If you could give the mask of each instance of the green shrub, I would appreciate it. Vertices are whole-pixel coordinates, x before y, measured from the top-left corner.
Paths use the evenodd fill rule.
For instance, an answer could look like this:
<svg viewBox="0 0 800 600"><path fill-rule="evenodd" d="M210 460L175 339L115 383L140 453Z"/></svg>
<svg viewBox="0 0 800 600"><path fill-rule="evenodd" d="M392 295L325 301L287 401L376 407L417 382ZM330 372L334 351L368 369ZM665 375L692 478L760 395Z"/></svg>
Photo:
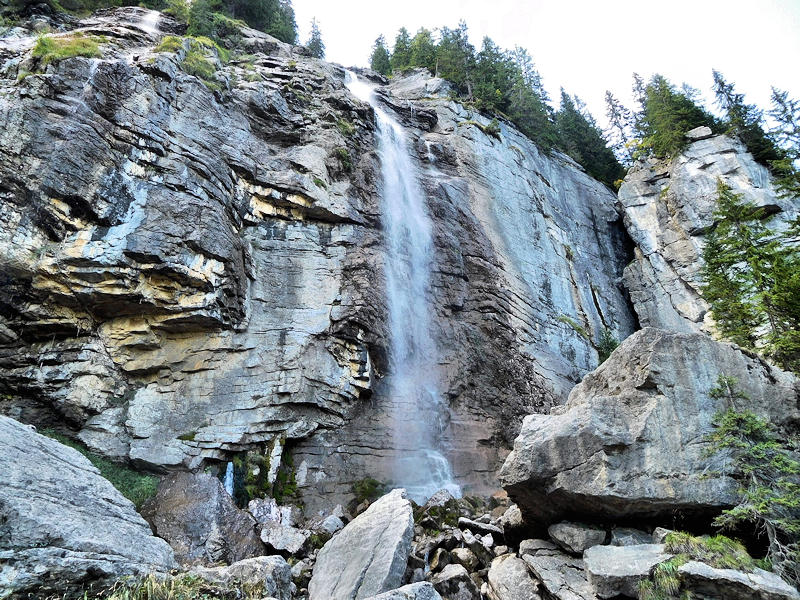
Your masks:
<svg viewBox="0 0 800 600"><path fill-rule="evenodd" d="M336 124L337 128L343 135L347 136L351 136L355 133L356 129L354 125L350 122L344 119L339 119Z"/></svg>
<svg viewBox="0 0 800 600"><path fill-rule="evenodd" d="M168 6L163 12L174 17L178 21L182 23L188 23L190 11L189 5L186 0L168 0Z"/></svg>
<svg viewBox="0 0 800 600"><path fill-rule="evenodd" d="M154 575L149 575L143 578L123 578L99 597L105 600L256 600L263 597L265 593L263 583L244 585L236 583L222 587L212 584L192 574L179 574L174 576L159 577Z"/></svg>
<svg viewBox="0 0 800 600"><path fill-rule="evenodd" d="M600 335L597 345L597 347L599 358L599 364L603 363L619 345L619 341L615 338L610 330L606 328L604 328Z"/></svg>
<svg viewBox="0 0 800 600"><path fill-rule="evenodd" d="M342 147L338 147L334 149L333 154L340 162L344 171L349 172L353 171L353 166L351 158L349 152L346 148Z"/></svg>
<svg viewBox="0 0 800 600"><path fill-rule="evenodd" d="M352 490L355 496L356 503L359 504L366 500L372 501L382 496L385 490L385 486L382 482L370 477L369 477L353 482Z"/></svg>
<svg viewBox="0 0 800 600"><path fill-rule="evenodd" d="M168 52L175 53L179 51L182 47L183 43L182 38L175 36L165 36L158 45L154 49L155 52Z"/></svg>
<svg viewBox="0 0 800 600"><path fill-rule="evenodd" d="M586 328L580 325L573 319L566 315L560 315L557 320L568 325L577 333L581 336L588 340L590 339L589 333L587 332Z"/></svg>
<svg viewBox="0 0 800 600"><path fill-rule="evenodd" d="M92 452L80 443L49 429L44 429L39 432L56 440L63 444L73 448L85 456L100 472L101 476L108 480L119 492L136 505L137 511L144 502L155 494L158 483L157 477L137 472L125 465L113 462Z"/></svg>
<svg viewBox="0 0 800 600"><path fill-rule="evenodd" d="M88 58L99 57L101 53L98 45L106 39L98 36L85 36L77 34L69 37L56 37L45 35L39 37L32 51L32 55L37 61L40 69L42 69L51 63L57 63L65 59L79 56Z"/></svg>

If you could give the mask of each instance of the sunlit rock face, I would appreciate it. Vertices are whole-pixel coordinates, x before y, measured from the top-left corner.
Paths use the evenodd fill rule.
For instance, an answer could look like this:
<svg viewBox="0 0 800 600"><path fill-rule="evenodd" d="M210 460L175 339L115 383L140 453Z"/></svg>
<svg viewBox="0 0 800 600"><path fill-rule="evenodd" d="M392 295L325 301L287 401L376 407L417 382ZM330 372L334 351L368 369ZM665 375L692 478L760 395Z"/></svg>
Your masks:
<svg viewBox="0 0 800 600"><path fill-rule="evenodd" d="M73 58L18 80L28 67L34 38L17 40L0 53L0 370L0 411L17 419L38 424L66 423L85 443L102 453L156 469L196 469L246 450L272 456L272 466L291 452L297 482L308 507L350 497L352 482L368 475L386 482L395 455L387 421L392 401L385 382L388 371L383 237L380 218L380 160L376 151L373 110L346 90L343 70L251 30L242 37L254 60L218 64L216 91L179 69L183 53L154 52L159 39L173 24L165 16L155 24L142 22L146 12L129 7L81 23L92 33L107 36L100 59ZM521 416L563 402L569 389L597 364L596 341L606 327L620 340L637 328L619 281L629 256L614 195L563 155L543 155L530 141L503 122L497 138L477 127L489 121L446 99L446 83L417 73L382 90L387 106L405 125L414 165L434 228L429 292L430 334L437 341L438 361L428 366L450 411L441 436L456 478L468 493L496 487L495 472L518 430Z"/></svg>
<svg viewBox="0 0 800 600"><path fill-rule="evenodd" d="M714 136L708 127L700 127L688 133L690 143L679 156L670 161L650 160L636 164L626 177L619 191L619 199L625 214L625 226L635 245L634 260L625 270L624 279L642 326L660 327L684 332L703 331L709 333L713 328L708 305L702 297L700 272L705 234L713 223L713 213L716 206L718 181L723 181L746 200L764 208L772 216L770 224L777 227L798 216L797 200L779 197L766 168L756 162L741 143L723 135Z"/></svg>

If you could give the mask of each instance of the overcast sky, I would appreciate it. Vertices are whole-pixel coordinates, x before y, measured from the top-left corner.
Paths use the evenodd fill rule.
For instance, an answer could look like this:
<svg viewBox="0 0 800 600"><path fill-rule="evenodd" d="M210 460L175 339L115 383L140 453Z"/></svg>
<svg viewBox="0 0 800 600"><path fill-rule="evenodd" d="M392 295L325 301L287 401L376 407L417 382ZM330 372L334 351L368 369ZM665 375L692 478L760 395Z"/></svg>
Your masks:
<svg viewBox="0 0 800 600"><path fill-rule="evenodd" d="M371 46L378 35L384 34L391 49L397 30L404 25L412 34L420 27L456 26L461 17L468 23L472 43L478 48L486 34L504 49L519 45L529 49L551 98L558 100L560 86L581 97L601 124L605 122L604 92L608 88L630 105L631 74L635 71L647 78L659 72L677 84L685 82L710 95L712 67L718 69L746 95L746 101L767 107L771 85L788 90L793 97L800 97L800 0L527 0L398 0L379 2L372 0L293 0L301 42L307 42L312 16L318 20L326 48L326 59L348 66L367 66Z"/></svg>

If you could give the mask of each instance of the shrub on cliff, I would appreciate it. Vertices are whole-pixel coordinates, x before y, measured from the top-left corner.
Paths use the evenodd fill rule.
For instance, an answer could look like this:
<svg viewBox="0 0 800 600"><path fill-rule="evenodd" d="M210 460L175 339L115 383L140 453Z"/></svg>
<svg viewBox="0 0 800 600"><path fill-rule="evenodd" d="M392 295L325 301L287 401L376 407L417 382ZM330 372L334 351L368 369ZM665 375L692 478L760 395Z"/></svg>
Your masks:
<svg viewBox="0 0 800 600"><path fill-rule="evenodd" d="M101 56L99 45L105 39L97 36L87 36L76 34L71 36L59 37L45 35L38 38L31 55L37 60L38 67L42 69L50 63L56 63L65 59L79 56L90 58Z"/></svg>

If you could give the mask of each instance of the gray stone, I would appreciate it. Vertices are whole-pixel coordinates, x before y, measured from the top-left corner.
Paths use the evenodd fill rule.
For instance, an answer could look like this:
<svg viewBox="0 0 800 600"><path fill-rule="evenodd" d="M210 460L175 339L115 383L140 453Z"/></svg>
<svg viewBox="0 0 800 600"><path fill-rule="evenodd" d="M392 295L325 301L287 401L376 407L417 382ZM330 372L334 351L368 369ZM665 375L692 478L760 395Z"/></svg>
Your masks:
<svg viewBox="0 0 800 600"><path fill-rule="evenodd" d="M157 535L167 540L174 549L176 558L183 564L212 564L222 561L232 563L264 554L265 549L256 532L256 522L250 514L237 508L219 480L210 474L179 472L168 476L160 483L156 495L142 506L142 514L150 524Z"/></svg>
<svg viewBox="0 0 800 600"><path fill-rule="evenodd" d="M652 536L652 542L657 544L664 543L666 536L670 533L672 533L672 530L663 528L662 527L658 527L654 529Z"/></svg>
<svg viewBox="0 0 800 600"><path fill-rule="evenodd" d="M300 510L293 506L280 506L274 498L256 498L249 501L247 509L257 522L262 524L275 523L289 527L293 527L297 526L300 520Z"/></svg>
<svg viewBox="0 0 800 600"><path fill-rule="evenodd" d="M558 548L552 541L539 539L527 539L520 542L519 551L520 556L527 554L536 554L542 551L553 552L559 552Z"/></svg>
<svg viewBox="0 0 800 600"><path fill-rule="evenodd" d="M487 575L488 593L489 600L541 600L537 591L538 585L531 577L525 562L512 554L509 554L493 559Z"/></svg>
<svg viewBox="0 0 800 600"><path fill-rule="evenodd" d="M452 562L450 553L443 548L437 548L429 560L429 568L431 572L437 572L442 570L446 566Z"/></svg>
<svg viewBox="0 0 800 600"><path fill-rule="evenodd" d="M253 589L260 585L262 596L273 597L277 600L291 600L292 596L291 591L292 570L286 561L281 556L260 556L236 562L228 566L211 568L195 567L190 572L211 583L225 587L237 586Z"/></svg>
<svg viewBox="0 0 800 600"><path fill-rule="evenodd" d="M176 566L171 549L164 540L154 537L147 523L137 514L133 504L119 493L84 456L75 450L37 433L30 427L0 415L0 529L0 589L3 594L14 593L22 596L29 592L60 595L67 591L93 582L103 584L128 575L140 576L152 572L165 572Z"/></svg>
<svg viewBox="0 0 800 600"><path fill-rule="evenodd" d="M455 561L462 565L470 572L475 571L479 565L479 561L474 552L468 548L455 548L451 550L451 554Z"/></svg>
<svg viewBox="0 0 800 600"><path fill-rule="evenodd" d="M526 553L522 554L522 558L530 570L541 583L549 596L558 600L595 600L596 598L592 587L587 580L584 563L582 559L567 555L548 542L540 541L545 543L528 546Z"/></svg>
<svg viewBox="0 0 800 600"><path fill-rule="evenodd" d="M322 520L316 528L319 531L321 531L328 535L332 535L340 530L344 527L344 522L338 516L330 515Z"/></svg>
<svg viewBox="0 0 800 600"><path fill-rule="evenodd" d="M624 546L654 543L662 543L664 539L658 540L655 539L655 534L652 535L640 530L631 528L614 528L611 532L611 538L609 544L616 546Z"/></svg>
<svg viewBox="0 0 800 600"><path fill-rule="evenodd" d="M269 547L278 552L286 552L293 555L299 554L312 534L312 532L308 530L285 526L278 523L267 523L262 526L260 534L260 540Z"/></svg>
<svg viewBox="0 0 800 600"><path fill-rule="evenodd" d="M714 135L710 127L705 126L701 126L693 129L689 131L685 134L685 137L692 141L710 138Z"/></svg>
<svg viewBox="0 0 800 600"><path fill-rule="evenodd" d="M432 581L434 587L440 595L448 600L480 600L480 591L462 564L450 564L439 573L433 576Z"/></svg>
<svg viewBox="0 0 800 600"><path fill-rule="evenodd" d="M523 527L524 525L522 514L519 508L515 503L509 506L502 515L499 522L505 534L507 535L509 530Z"/></svg>
<svg viewBox="0 0 800 600"><path fill-rule="evenodd" d="M324 545L318 555L308 590L310 600L350 600L372 596L400 587L410 552L413 533L413 514L410 502L406 499L404 490L396 489L375 502Z"/></svg>
<svg viewBox="0 0 800 600"><path fill-rule="evenodd" d="M476 534L487 534L500 536L502 539L503 531L500 527L495 526L490 523L486 523L480 522L463 517L459 517L458 522L459 529L468 529Z"/></svg>
<svg viewBox="0 0 800 600"><path fill-rule="evenodd" d="M690 560L678 569L680 579L693 595L698 594L713 598L723 598L727 600L796 600L800 597L800 593L776 574L757 568L751 573L745 573L740 571L727 569L716 569L704 563Z"/></svg>
<svg viewBox="0 0 800 600"><path fill-rule="evenodd" d="M611 598L621 595L636 599L638 593L638 585L641 580L648 578L652 568L673 556L665 552L663 544L643 544L634 546L596 546L587 550L584 555L584 561L589 583L598 597L603 598Z"/></svg>
<svg viewBox="0 0 800 600"><path fill-rule="evenodd" d="M548 528L548 535L560 546L568 552L578 555L582 555L585 550L593 546L604 543L606 536L605 530L578 523L568 522L555 523Z"/></svg>
<svg viewBox="0 0 800 600"><path fill-rule="evenodd" d="M712 421L716 413L728 409L724 400L709 395L720 375L736 374L739 386L749 399L738 405L738 410L750 410L779 426L797 419L798 389L797 378L730 344L717 342L702 334L681 334L646 327L626 340L603 365L589 375L572 391L565 407L548 415L526 416L521 432L499 475L502 483L529 522L553 522L563 515L578 514L599 519L649 517L669 517L675 509L702 517L736 502L737 483L722 473L723 455L707 456L705 438L712 430Z"/></svg>
<svg viewBox="0 0 800 600"><path fill-rule="evenodd" d="M418 582L398 588L394 590L371 597L365 600L443 600L430 582Z"/></svg>

